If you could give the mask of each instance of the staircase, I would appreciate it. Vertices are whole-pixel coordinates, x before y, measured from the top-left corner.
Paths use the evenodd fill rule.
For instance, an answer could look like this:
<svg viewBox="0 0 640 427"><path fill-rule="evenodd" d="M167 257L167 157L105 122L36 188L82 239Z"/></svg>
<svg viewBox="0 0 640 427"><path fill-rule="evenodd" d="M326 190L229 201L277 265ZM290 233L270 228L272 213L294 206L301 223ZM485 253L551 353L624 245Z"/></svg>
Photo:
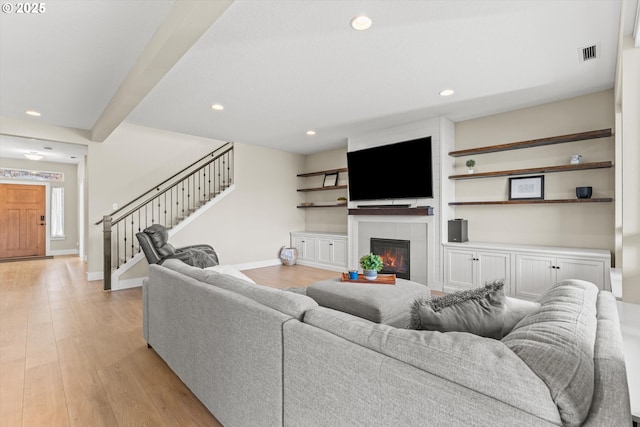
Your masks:
<svg viewBox="0 0 640 427"><path fill-rule="evenodd" d="M103 252L104 290L112 290L112 281L144 257L135 234L153 224L160 224L169 229L170 236L184 226L193 217L219 200L233 188L233 143L227 143L178 172L117 210L112 212L96 223L96 225L103 224Z"/></svg>

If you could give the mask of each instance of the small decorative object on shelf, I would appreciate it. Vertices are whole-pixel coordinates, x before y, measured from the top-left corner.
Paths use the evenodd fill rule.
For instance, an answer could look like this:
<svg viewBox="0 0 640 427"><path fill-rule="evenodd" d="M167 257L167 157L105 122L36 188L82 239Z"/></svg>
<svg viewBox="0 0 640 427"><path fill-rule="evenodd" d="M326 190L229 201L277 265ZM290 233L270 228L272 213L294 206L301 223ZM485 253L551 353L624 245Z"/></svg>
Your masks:
<svg viewBox="0 0 640 427"><path fill-rule="evenodd" d="M333 173L326 173L324 177L323 187L333 187L337 185L338 175L337 171Z"/></svg>
<svg viewBox="0 0 640 427"><path fill-rule="evenodd" d="M588 186L584 187L576 187L576 195L578 199L590 199L592 195L592 187Z"/></svg>
<svg viewBox="0 0 640 427"><path fill-rule="evenodd" d="M468 172L469 174L473 174L474 172L473 166L474 167L476 163L475 160L471 159L470 159L466 161L466 165L468 168Z"/></svg>
<svg viewBox="0 0 640 427"><path fill-rule="evenodd" d="M571 156L570 157L570 164L580 164L582 160L582 155L578 154L576 154Z"/></svg>
<svg viewBox="0 0 640 427"><path fill-rule="evenodd" d="M363 269L363 275L366 279L370 280L374 280L377 278L377 274L383 267L383 263L381 257L372 253L362 256L360 259L360 265Z"/></svg>

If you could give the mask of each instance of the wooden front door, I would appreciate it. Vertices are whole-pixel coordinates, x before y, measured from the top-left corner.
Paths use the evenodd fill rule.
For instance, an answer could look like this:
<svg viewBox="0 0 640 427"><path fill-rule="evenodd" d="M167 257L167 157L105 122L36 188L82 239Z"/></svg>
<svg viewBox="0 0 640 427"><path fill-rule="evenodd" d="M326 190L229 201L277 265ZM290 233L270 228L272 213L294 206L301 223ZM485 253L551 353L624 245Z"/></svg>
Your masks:
<svg viewBox="0 0 640 427"><path fill-rule="evenodd" d="M0 258L8 258L46 255L45 236L46 229L45 212L45 186L37 185L26 185L0 184Z"/></svg>

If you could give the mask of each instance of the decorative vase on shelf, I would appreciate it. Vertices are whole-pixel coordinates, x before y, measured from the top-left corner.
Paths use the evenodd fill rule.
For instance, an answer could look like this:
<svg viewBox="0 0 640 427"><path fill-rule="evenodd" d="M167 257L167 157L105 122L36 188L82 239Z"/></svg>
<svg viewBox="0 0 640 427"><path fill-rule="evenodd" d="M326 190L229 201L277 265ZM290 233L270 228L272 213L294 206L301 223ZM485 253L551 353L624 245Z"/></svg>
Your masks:
<svg viewBox="0 0 640 427"><path fill-rule="evenodd" d="M588 186L589 187L576 187L576 194L577 198L582 199L590 199L592 195L592 187Z"/></svg>

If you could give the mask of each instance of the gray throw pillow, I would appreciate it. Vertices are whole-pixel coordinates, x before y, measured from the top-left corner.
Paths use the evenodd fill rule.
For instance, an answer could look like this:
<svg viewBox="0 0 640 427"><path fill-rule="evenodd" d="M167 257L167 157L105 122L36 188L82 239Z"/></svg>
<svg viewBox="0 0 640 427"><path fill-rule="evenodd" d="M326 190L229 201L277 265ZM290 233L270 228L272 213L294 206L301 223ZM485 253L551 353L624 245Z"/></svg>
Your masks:
<svg viewBox="0 0 640 427"><path fill-rule="evenodd" d="M411 329L429 330L444 332L468 332L480 336L498 339L502 338L502 334L504 322L504 284L502 280L488 283L479 288L457 292L434 298L420 298L415 301L411 310Z"/></svg>

